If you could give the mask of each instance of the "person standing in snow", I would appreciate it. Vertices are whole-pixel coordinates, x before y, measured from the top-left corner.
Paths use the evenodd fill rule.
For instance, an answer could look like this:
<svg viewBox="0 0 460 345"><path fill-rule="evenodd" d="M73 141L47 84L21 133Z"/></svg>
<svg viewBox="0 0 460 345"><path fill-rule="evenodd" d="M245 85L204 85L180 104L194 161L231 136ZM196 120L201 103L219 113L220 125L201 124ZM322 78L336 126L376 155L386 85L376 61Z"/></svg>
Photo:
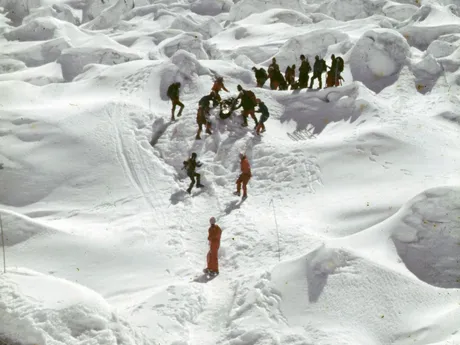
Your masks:
<svg viewBox="0 0 460 345"><path fill-rule="evenodd" d="M181 116L184 106L184 104L180 102L179 97L179 90L181 86L181 82L177 82L172 84L168 87L167 94L168 98L169 97L172 102L171 119L171 121L175 121L175 111L176 105L179 105L180 109L177 115L179 117Z"/></svg>
<svg viewBox="0 0 460 345"><path fill-rule="evenodd" d="M240 156L240 165L241 173L236 182L237 186L237 191L232 194L239 196L240 196L241 186L242 184L243 190L243 195L242 200L245 200L247 197L247 185L252 176L250 165L248 160L245 154L241 153L240 152L239 158Z"/></svg>
<svg viewBox="0 0 460 345"><path fill-rule="evenodd" d="M211 217L209 221L210 221L210 226L208 230L208 238L210 249L207 255L207 267L204 272L213 276L214 276L219 274L218 259L218 250L219 250L222 231L220 227L216 223L215 217Z"/></svg>
<svg viewBox="0 0 460 345"><path fill-rule="evenodd" d="M195 139L199 140L201 139L202 125L206 125L206 134L212 134L211 129L211 123L209 120L210 102L212 101L215 107L217 102L214 91L209 94L205 96L200 99L199 103L199 107L197 113L197 119L196 119L198 126L198 130Z"/></svg>
<svg viewBox="0 0 460 345"><path fill-rule="evenodd" d="M260 113L261 113L261 117L259 118L259 122L257 126L256 127L256 134L259 135L260 135L260 131L265 132L266 130L264 124L268 119L269 117L269 112L267 107L264 102L259 99L257 99L258 107L259 109L255 112Z"/></svg>
<svg viewBox="0 0 460 345"><path fill-rule="evenodd" d="M263 86L268 78L267 72L266 72L264 68L257 69L255 66L251 68L255 73L255 75L257 83L257 87L263 87Z"/></svg>
<svg viewBox="0 0 460 345"><path fill-rule="evenodd" d="M243 110L242 114L243 118L243 122L242 127L248 127L247 118L250 114L255 123L255 128L257 127L258 121L255 115L255 107L257 104L255 95L252 91L248 90L244 90L241 85L237 85L237 89L239 92L237 99L242 100L239 106L234 109L236 110L243 106Z"/></svg>
<svg viewBox="0 0 460 345"><path fill-rule="evenodd" d="M184 168L186 169L188 177L191 179L191 182L188 189L187 188L187 193L190 194L192 189L195 184L195 177L197 183L196 187L200 188L205 186L200 183L200 181L201 175L195 171L197 166L198 167L202 167L202 163L198 161L196 161L197 155L194 151L191 156L188 160L183 162Z"/></svg>
<svg viewBox="0 0 460 345"><path fill-rule="evenodd" d="M298 87L302 89L303 88L307 88L308 86L309 74L311 70L311 67L308 61L303 54L300 56L301 62L301 64L299 68L299 72Z"/></svg>
<svg viewBox="0 0 460 345"><path fill-rule="evenodd" d="M216 99L219 103L221 102L221 98L219 94L220 90L222 89L227 92L229 92L224 85L223 81L223 77L217 77L215 81L211 90L214 94Z"/></svg>
<svg viewBox="0 0 460 345"><path fill-rule="evenodd" d="M294 84L295 80L295 70L296 66L294 65L291 66L293 67L289 66L287 67L285 73L285 79L288 85L291 86Z"/></svg>
<svg viewBox="0 0 460 345"><path fill-rule="evenodd" d="M323 88L322 87L322 73L327 71L327 67L326 63L324 59L320 59L318 55L315 56L315 61L313 69L313 76L310 83L309 89L312 89L314 82L315 79L318 79L319 85L319 89Z"/></svg>
<svg viewBox="0 0 460 345"><path fill-rule="evenodd" d="M278 73L280 73L279 66L276 62L276 58L272 58L272 63L269 65L268 70L268 76L270 79L270 86L271 90L275 90L278 89L279 85L279 77Z"/></svg>

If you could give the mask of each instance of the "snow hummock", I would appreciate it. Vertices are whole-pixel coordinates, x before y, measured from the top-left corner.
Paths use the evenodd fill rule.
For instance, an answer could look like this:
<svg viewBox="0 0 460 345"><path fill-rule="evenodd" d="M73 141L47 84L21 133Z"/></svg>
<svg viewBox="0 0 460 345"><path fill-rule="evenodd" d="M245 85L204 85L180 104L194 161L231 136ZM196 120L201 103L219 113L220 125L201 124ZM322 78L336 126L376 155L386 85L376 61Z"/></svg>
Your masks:
<svg viewBox="0 0 460 345"><path fill-rule="evenodd" d="M460 271L460 185L458 144L460 140L460 41L458 1L444 0L289 1L65 0L0 0L5 13L0 13L0 213L5 240L6 274L0 271L0 343L28 345L68 344L73 345L296 345L319 344L379 345L451 345L460 343ZM275 56L283 73L288 64L300 67L299 54L306 54L311 64L318 54L330 65L332 53L344 57L343 85L338 87L279 91L256 87L253 66L266 68ZM202 133L202 140L196 140L198 100L209 93L215 76L222 76L227 90L219 93L223 99L237 96L237 85L254 92L271 111L264 134L254 135L252 118L246 128L241 126L240 109L227 119L219 118L219 106L209 111L213 134ZM205 283L203 275L208 250L207 233L211 215L223 230L219 259L220 275ZM240 169L238 154L244 152L248 158L253 172L245 202L233 194ZM186 193L189 181L182 163L194 151L203 164L198 170L205 188ZM171 82L181 82L180 98L185 106L182 116L171 122L171 103L166 94Z"/></svg>

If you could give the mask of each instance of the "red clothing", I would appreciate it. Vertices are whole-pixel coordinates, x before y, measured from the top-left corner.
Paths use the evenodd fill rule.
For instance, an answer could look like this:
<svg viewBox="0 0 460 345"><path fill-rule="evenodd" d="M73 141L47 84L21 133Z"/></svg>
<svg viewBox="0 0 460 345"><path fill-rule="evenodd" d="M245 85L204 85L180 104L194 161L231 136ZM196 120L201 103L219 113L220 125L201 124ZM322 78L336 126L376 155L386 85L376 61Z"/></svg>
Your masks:
<svg viewBox="0 0 460 345"><path fill-rule="evenodd" d="M250 176L251 176L251 171L249 162L246 156L243 156L242 160L241 158L240 166L241 172L242 174L246 174Z"/></svg>
<svg viewBox="0 0 460 345"><path fill-rule="evenodd" d="M220 246L220 242L222 231L218 225L214 224L209 228L208 233L208 239L210 243L210 249L207 255L207 269L214 272L219 272L218 267L218 250Z"/></svg>
<svg viewBox="0 0 460 345"><path fill-rule="evenodd" d="M215 81L212 88L212 91L215 91L217 93L222 89L223 89L227 92L229 92L224 85L223 82L217 81Z"/></svg>

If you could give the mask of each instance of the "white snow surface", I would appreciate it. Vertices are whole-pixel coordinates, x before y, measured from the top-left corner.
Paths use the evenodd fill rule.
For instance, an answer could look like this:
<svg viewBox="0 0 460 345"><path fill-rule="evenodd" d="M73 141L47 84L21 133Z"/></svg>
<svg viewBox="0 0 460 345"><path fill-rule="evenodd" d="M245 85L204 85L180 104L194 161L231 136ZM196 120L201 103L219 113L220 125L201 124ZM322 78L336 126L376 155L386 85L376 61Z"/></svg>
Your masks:
<svg viewBox="0 0 460 345"><path fill-rule="evenodd" d="M0 273L0 343L26 345L436 345L460 344L460 89L460 3L455 0L288 0L215 0L0 0L0 208L6 256L6 273ZM250 127L240 128L238 114L223 121L212 111L213 133L195 141L197 101L209 92L215 75L223 76L230 93L222 92L223 97L236 96L238 84L253 91L270 109L266 132L257 138ZM324 58L329 66L332 53L345 58L344 85L325 90L275 91L256 87L252 66L267 66L275 56L283 72L288 65L300 65L299 54L305 54L312 64L316 54ZM212 215L223 230L219 259L220 275L206 283L196 281L206 264L208 225ZM239 171L238 153L247 154L253 171L245 202L232 194ZM194 151L198 156L204 189L185 194L189 182L181 163ZM185 105L183 115L170 124L171 104L165 93L171 82L181 82L181 99Z"/></svg>

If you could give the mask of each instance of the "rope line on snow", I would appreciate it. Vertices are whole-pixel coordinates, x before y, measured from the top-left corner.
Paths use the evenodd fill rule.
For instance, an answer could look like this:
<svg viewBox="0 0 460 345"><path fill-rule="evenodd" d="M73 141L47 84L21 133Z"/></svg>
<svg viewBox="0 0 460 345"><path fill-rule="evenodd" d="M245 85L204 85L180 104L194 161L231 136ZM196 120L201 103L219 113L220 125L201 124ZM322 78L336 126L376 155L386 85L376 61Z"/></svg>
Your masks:
<svg viewBox="0 0 460 345"><path fill-rule="evenodd" d="M278 251L279 261L281 261L280 246L280 242L278 226L277 221L275 207L274 203L273 198L272 198L269 203L269 206L271 203L273 210L273 211L275 222L277 235L278 243Z"/></svg>

